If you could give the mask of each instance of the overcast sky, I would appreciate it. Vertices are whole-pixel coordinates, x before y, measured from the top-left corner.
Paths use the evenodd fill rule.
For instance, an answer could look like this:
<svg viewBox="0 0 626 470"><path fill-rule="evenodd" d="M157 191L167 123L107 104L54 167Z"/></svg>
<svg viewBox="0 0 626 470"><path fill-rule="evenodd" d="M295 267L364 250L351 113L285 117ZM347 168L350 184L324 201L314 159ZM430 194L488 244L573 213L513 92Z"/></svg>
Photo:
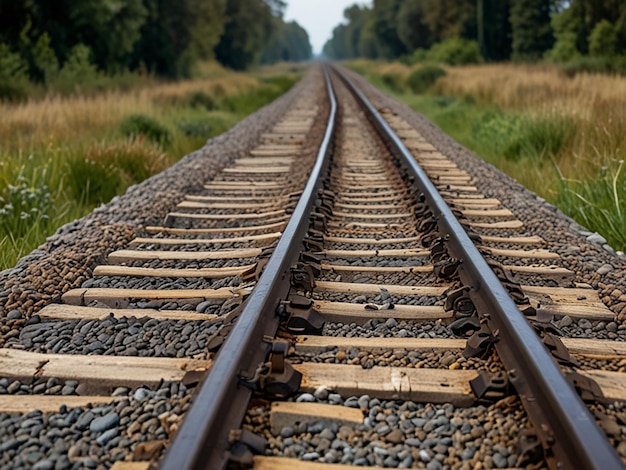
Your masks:
<svg viewBox="0 0 626 470"><path fill-rule="evenodd" d="M332 31L337 25L343 21L343 10L347 7L356 3L371 5L371 1L355 0L287 0L287 5L284 17L286 21L294 20L307 30L314 54L319 54L324 44L332 36Z"/></svg>

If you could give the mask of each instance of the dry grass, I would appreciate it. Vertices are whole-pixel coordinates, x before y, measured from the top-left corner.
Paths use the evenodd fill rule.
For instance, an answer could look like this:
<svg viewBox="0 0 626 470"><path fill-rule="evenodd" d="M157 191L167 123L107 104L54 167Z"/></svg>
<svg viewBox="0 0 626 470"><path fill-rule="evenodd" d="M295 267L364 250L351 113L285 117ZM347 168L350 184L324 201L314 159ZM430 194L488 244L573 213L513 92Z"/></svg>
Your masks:
<svg viewBox="0 0 626 470"><path fill-rule="evenodd" d="M556 156L560 170L567 179L576 179L597 170L598 166L610 166L626 157L626 81L625 77L582 73L570 78L555 66L542 65L534 66L524 66L507 64L447 68L447 76L440 78L434 90L443 95L466 99L470 97L479 105L494 106L507 111L523 112L538 118L569 119L576 128L575 136Z"/></svg>
<svg viewBox="0 0 626 470"><path fill-rule="evenodd" d="M41 100L31 100L18 104L0 103L0 148L7 150L16 150L42 146L58 139L85 142L102 137L102 133L115 127L124 116L137 113L150 114L156 113L160 104L197 91L222 96L235 95L260 87L260 82L252 77L241 74L230 73L229 76L194 80L175 83L166 83L126 92L110 91L94 96L48 96Z"/></svg>

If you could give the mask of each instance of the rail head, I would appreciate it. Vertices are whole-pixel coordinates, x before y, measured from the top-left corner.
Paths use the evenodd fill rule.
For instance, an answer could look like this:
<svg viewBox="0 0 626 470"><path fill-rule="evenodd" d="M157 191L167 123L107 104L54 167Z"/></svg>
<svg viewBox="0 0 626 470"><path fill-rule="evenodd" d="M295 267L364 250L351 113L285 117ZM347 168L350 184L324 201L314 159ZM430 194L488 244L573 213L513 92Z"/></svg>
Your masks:
<svg viewBox="0 0 626 470"><path fill-rule="evenodd" d="M275 249L237 321L221 348L206 378L195 396L194 401L160 465L164 469L219 469L227 467L229 453L229 435L232 430L239 428L243 420L252 391L240 383L240 376L251 377L258 365L265 362L270 344L262 340L266 336L274 337L280 321L276 313L279 303L286 298L289 288L289 270L299 254L318 191L321 187L323 175L328 171L332 137L335 129L337 110L337 104L328 70L324 67L325 82L330 104L330 111L323 139L307 184Z"/></svg>
<svg viewBox="0 0 626 470"><path fill-rule="evenodd" d="M494 329L498 330L499 340L496 344L496 348L521 399L531 421L544 439L543 445L552 455L549 460L554 468L623 469L621 460L587 408L505 289L426 174L398 136L367 98L347 76L333 66L333 71L341 78L366 111L370 120L386 141L392 151L415 180L415 184L424 195L438 223L440 234L449 234L448 249L456 259L462 260L459 269L459 276L464 285L470 286L470 296L478 312L487 313Z"/></svg>

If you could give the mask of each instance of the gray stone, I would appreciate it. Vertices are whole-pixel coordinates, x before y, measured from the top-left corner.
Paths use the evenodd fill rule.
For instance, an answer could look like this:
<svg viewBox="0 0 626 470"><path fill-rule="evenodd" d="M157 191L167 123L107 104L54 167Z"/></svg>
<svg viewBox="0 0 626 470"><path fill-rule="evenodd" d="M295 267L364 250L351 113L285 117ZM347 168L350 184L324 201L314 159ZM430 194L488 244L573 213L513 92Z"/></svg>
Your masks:
<svg viewBox="0 0 626 470"><path fill-rule="evenodd" d="M330 429L328 428L326 428L322 430L320 434L319 434L321 438L327 439L330 441L331 441L336 438L334 437L336 436L334 432Z"/></svg>
<svg viewBox="0 0 626 470"><path fill-rule="evenodd" d="M607 243L607 241L604 237L597 233L594 233L586 237L587 241L598 244L602 245Z"/></svg>
<svg viewBox="0 0 626 470"><path fill-rule="evenodd" d="M33 464L32 470L52 470L55 466L55 464L52 460L48 459L38 461L34 466Z"/></svg>
<svg viewBox="0 0 626 470"><path fill-rule="evenodd" d="M310 461L319 459L319 453L315 452L310 452L302 455L301 459L306 461Z"/></svg>
<svg viewBox="0 0 626 470"><path fill-rule="evenodd" d="M315 389L313 396L314 395L318 400L325 400L328 398L329 392L327 387L323 385Z"/></svg>
<svg viewBox="0 0 626 470"><path fill-rule="evenodd" d="M291 427L285 427L281 429L280 435L284 438L289 438L294 435L294 429Z"/></svg>
<svg viewBox="0 0 626 470"><path fill-rule="evenodd" d="M497 469L498 468L505 468L508 466L508 462L506 458L502 455L501 454L497 452L493 454L493 462Z"/></svg>
<svg viewBox="0 0 626 470"><path fill-rule="evenodd" d="M605 264L598 268L596 272L601 275L604 275L610 272L614 271L615 268L610 264Z"/></svg>
<svg viewBox="0 0 626 470"><path fill-rule="evenodd" d="M155 393L147 388L141 387L134 392L133 397L136 400L140 401L148 398L152 398L153 397Z"/></svg>
<svg viewBox="0 0 626 470"><path fill-rule="evenodd" d="M86 411L88 412L83 413L78 419L76 423L76 428L81 431L82 431L88 428L93 420L94 420L94 414L90 411Z"/></svg>
<svg viewBox="0 0 626 470"><path fill-rule="evenodd" d="M333 404L341 404L343 403L343 399L340 394L332 393L330 393L328 397L328 401Z"/></svg>
<svg viewBox="0 0 626 470"><path fill-rule="evenodd" d="M15 319L20 319L24 318L21 312L17 310L12 310L8 313L7 318L12 320Z"/></svg>
<svg viewBox="0 0 626 470"><path fill-rule="evenodd" d="M385 323L385 325L389 328L393 328L397 326L398 324L398 322L393 318L389 318Z"/></svg>
<svg viewBox="0 0 626 470"><path fill-rule="evenodd" d="M315 402L315 398L312 394L308 393L302 393L296 400L296 402Z"/></svg>
<svg viewBox="0 0 626 470"><path fill-rule="evenodd" d="M118 432L118 428L114 426L114 428L108 430L100 435L96 440L96 441L100 446L104 446L105 445L112 439L117 436Z"/></svg>
<svg viewBox="0 0 626 470"><path fill-rule="evenodd" d="M369 395L363 395L358 399L357 403L360 409L368 409L369 407L370 398Z"/></svg>
<svg viewBox="0 0 626 470"><path fill-rule="evenodd" d="M91 423L89 427L90 431L95 432L101 432L109 430L115 427L119 424L119 415L115 411L104 416L94 419Z"/></svg>

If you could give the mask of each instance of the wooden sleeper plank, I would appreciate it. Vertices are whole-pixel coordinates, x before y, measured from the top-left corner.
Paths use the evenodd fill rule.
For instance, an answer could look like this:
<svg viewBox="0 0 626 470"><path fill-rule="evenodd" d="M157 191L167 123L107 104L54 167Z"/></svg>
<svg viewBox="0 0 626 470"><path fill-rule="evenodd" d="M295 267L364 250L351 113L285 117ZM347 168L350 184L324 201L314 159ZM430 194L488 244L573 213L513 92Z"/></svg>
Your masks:
<svg viewBox="0 0 626 470"><path fill-rule="evenodd" d="M185 300L189 303L212 299L227 299L235 297L239 297L250 293L250 289L225 287L217 289L183 289L165 290L98 288L81 288L73 289L63 294L62 301L67 304L82 306L87 306L94 301L98 301L112 308L123 307L132 299L167 300Z"/></svg>
<svg viewBox="0 0 626 470"><path fill-rule="evenodd" d="M429 286L408 286L379 284L357 283L352 283L325 281L316 281L316 292L340 292L362 294L372 294L377 295L381 293L381 288L385 288L391 295L408 295L431 296L440 296L450 286L444 285L435 287Z"/></svg>
<svg viewBox="0 0 626 470"><path fill-rule="evenodd" d="M111 316L115 318L132 317L140 318L145 317L162 320L206 321L214 319L218 315L206 314L200 314L194 311L170 310L140 309L118 309L91 307L63 304L49 304L39 311L38 314L42 319L55 320L74 320L78 319L97 320L103 320Z"/></svg>
<svg viewBox="0 0 626 470"><path fill-rule="evenodd" d="M301 390L310 393L322 385L344 396L361 395L365 394L381 399L395 399L437 403L451 403L456 406L471 406L475 400L470 387L470 381L478 376L477 371L430 369L421 369L375 366L370 369L364 369L359 365L328 364L318 363L293 364L294 368L303 374Z"/></svg>
<svg viewBox="0 0 626 470"><path fill-rule="evenodd" d="M250 264L239 267L213 268L186 269L168 268L151 268L111 265L101 265L96 267L93 272L93 276L122 276L139 277L200 278L215 279L241 275L249 272L253 273L257 264Z"/></svg>
<svg viewBox="0 0 626 470"><path fill-rule="evenodd" d="M118 250L108 255L108 261L111 263L121 263L139 260L209 260L230 259L253 258L259 256L262 251L260 248L248 248L246 249L226 250L204 251L200 252L186 251L162 251L152 250L148 251L130 250Z"/></svg>
<svg viewBox="0 0 626 470"><path fill-rule="evenodd" d="M83 407L90 405L106 404L122 400L125 397L99 396L68 396L46 395L0 395L0 412L5 413L26 413L37 410L43 412L58 412L61 406L65 405L69 408Z"/></svg>
<svg viewBox="0 0 626 470"><path fill-rule="evenodd" d="M313 305L314 310L321 314L327 321L358 324L363 325L368 321L372 319L386 319L393 318L397 320L409 320L414 321L452 318L453 311L445 312L442 306L424 306L402 305L394 305L394 309L387 309L373 310L364 308L366 304L362 304L343 302L315 301Z"/></svg>
<svg viewBox="0 0 626 470"><path fill-rule="evenodd" d="M163 381L180 381L187 371L204 371L209 369L211 360L169 358L96 355L78 355L44 354L12 349L2 348L0 352L0 374L4 377L11 377L31 380L34 376L44 380L53 377L63 380L77 380L85 384L86 389L85 393L91 393L95 390L109 390L113 387L120 386L135 387L143 385L154 386Z"/></svg>

